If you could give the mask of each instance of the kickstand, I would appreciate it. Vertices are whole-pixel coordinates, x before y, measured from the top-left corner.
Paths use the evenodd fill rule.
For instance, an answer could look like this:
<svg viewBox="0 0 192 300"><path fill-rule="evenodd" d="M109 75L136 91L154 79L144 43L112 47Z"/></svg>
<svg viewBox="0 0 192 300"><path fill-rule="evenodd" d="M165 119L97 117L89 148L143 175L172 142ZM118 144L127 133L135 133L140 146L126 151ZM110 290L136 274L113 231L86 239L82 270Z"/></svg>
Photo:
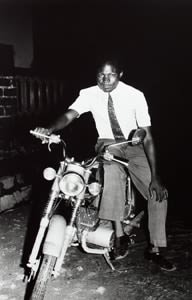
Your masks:
<svg viewBox="0 0 192 300"><path fill-rule="evenodd" d="M113 271L115 271L115 268L112 263L110 259L110 256L108 250L105 254L104 252L104 257L106 261L112 270Z"/></svg>

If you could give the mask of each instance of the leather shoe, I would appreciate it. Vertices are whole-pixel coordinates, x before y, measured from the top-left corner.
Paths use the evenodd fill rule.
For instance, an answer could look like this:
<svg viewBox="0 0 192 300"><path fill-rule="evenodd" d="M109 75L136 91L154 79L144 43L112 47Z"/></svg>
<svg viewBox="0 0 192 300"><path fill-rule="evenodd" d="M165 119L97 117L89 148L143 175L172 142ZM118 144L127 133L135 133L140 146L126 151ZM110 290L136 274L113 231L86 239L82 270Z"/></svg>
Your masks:
<svg viewBox="0 0 192 300"><path fill-rule="evenodd" d="M158 252L150 252L148 249L144 254L144 258L151 262L155 263L161 270L167 271L169 272L174 271L176 270L176 266L175 266L163 256Z"/></svg>
<svg viewBox="0 0 192 300"><path fill-rule="evenodd" d="M130 241L129 237L124 235L125 236L123 236L116 238L115 239L114 247L112 251L111 252L111 260L119 260L125 258L129 253L128 247L130 243Z"/></svg>

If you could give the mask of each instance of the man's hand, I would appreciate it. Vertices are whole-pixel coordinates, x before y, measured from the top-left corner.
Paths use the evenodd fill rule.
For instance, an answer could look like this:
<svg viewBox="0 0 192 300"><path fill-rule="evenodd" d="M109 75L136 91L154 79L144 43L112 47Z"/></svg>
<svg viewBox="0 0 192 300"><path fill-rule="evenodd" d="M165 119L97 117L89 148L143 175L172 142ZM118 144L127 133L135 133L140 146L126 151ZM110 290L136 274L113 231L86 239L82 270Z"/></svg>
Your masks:
<svg viewBox="0 0 192 300"><path fill-rule="evenodd" d="M163 186L158 178L154 178L153 180L152 178L149 188L149 190L151 198L155 197L154 196L154 192L156 196L156 201L161 202L164 200L166 200L168 197L168 193L167 189Z"/></svg>
<svg viewBox="0 0 192 300"><path fill-rule="evenodd" d="M107 150L105 150L104 154L103 152L103 157L105 160L112 161L113 157L113 155Z"/></svg>
<svg viewBox="0 0 192 300"><path fill-rule="evenodd" d="M38 134L38 133L46 136L50 136L52 132L51 131L51 130L46 128L40 127L38 127L33 130L34 132L34 136L36 132ZM48 141L50 140L45 137L39 135L40 136L36 136L40 139L41 139L43 144L46 143L50 142Z"/></svg>
<svg viewBox="0 0 192 300"><path fill-rule="evenodd" d="M144 129L140 128L136 130L132 138L132 144L133 146L136 145L143 143L146 133Z"/></svg>

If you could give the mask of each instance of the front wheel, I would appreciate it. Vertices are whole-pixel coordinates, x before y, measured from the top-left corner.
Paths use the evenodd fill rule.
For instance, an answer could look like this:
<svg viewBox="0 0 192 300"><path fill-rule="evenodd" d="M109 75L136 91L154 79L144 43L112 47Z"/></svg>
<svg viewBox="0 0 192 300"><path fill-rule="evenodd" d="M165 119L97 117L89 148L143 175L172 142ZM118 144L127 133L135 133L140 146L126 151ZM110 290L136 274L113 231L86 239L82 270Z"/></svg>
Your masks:
<svg viewBox="0 0 192 300"><path fill-rule="evenodd" d="M42 262L39 270L36 277L34 287L31 295L30 300L43 300L45 295L46 290L48 281L50 280L54 266L56 261L56 257L54 256L49 255L45 254L42 259Z"/></svg>

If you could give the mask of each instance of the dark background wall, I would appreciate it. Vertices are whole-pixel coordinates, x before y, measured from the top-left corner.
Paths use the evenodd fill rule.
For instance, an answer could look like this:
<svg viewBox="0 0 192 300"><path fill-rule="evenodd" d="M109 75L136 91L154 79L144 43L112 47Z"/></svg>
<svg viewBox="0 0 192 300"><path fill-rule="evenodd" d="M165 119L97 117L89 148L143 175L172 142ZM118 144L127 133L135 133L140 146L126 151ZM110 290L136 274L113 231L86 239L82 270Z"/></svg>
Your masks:
<svg viewBox="0 0 192 300"><path fill-rule="evenodd" d="M166 140L170 140L170 132L177 131L179 138L183 133L186 138L186 131L188 127L190 100L191 71L192 63L191 55L192 51L191 35L192 31L192 5L186 1L114 1L88 1L73 1L58 1L34 5L33 16L34 50L34 70L47 74L51 73L65 79L70 87L70 92L64 101L72 101L78 93L79 89L95 83L95 65L100 54L104 52L114 52L122 58L124 67L124 76L123 80L143 90L149 102L154 124L160 136L163 128L170 128Z"/></svg>
<svg viewBox="0 0 192 300"><path fill-rule="evenodd" d="M33 58L33 49L32 26L32 15L31 0L27 0L23 1L19 0L5 0L7 1L2 0L0 3L0 44L5 47L7 47L7 54L6 56L1 47L0 48L0 72L2 76L2 65L5 72L6 70L6 65L8 68L11 62L15 68L20 68L25 69L30 68ZM12 48L12 54L9 49L9 48ZM11 58L7 56L11 54Z"/></svg>
<svg viewBox="0 0 192 300"><path fill-rule="evenodd" d="M190 1L140 1L90 1L65 1L65 3L58 1L45 4L35 4L33 12L34 47L34 69L40 72L53 73L64 78L68 81L68 92L64 101L64 106L72 102L78 94L79 89L94 84L95 65L101 53L115 52L123 60L124 70L124 81L144 91L149 105L153 124L153 130L158 152L160 169L164 179L170 190L170 205L180 208L184 199L186 204L190 194L190 183L191 143L190 139L191 133L191 114L190 110L191 94L191 73L192 61L191 56L192 45L191 41L192 31L192 6ZM90 126L87 126L87 120L85 116L83 121L79 120L78 126L71 129L72 139L77 149L82 149L76 139L81 137L83 144L87 137L91 139Z"/></svg>
<svg viewBox="0 0 192 300"><path fill-rule="evenodd" d="M66 93L63 101L63 112L75 98L80 89L95 84L95 66L101 53L113 52L122 58L124 69L124 81L142 90L145 94L148 102L153 124L153 130L158 152L160 171L164 180L170 191L170 205L186 212L190 206L188 199L190 198L191 131L191 79L192 61L191 56L192 45L191 41L192 31L192 4L185 0L157 0L153 1L147 0L89 1L67 0L63 1L43 0L26 1L31 4L26 8L25 1L20 1L9 0L9 8L11 15L15 12L17 16L12 19L20 21L13 23L20 25L10 26L9 21L3 32L3 43L19 45L16 50L18 66L30 68L31 74L46 77L63 79L66 83L65 89ZM90 152L96 138L94 125L89 114L81 118L64 133L71 145L71 151L75 154ZM9 35L9 39L5 38L5 33L10 33L10 29L17 28L14 34ZM32 20L26 26L21 24L21 20ZM23 64L20 58L24 59L28 63ZM10 36L14 38L14 42L10 43ZM58 115L62 112L59 108Z"/></svg>

